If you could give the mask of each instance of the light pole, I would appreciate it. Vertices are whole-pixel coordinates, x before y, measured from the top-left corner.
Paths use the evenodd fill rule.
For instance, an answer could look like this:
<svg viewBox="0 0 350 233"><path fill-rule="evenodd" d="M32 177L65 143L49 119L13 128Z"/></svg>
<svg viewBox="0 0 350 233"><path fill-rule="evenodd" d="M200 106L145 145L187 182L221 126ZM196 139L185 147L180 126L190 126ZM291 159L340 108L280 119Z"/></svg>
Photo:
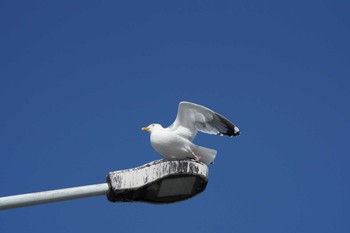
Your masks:
<svg viewBox="0 0 350 233"><path fill-rule="evenodd" d="M106 183L69 188L4 197L0 197L0 210L8 209L54 202L103 195L107 195L108 200L112 202L131 202L135 201L153 203L171 203L184 200L192 197L203 191L206 187L208 180L208 167L203 163L196 161L190 160L170 161L158 160L139 167L125 170L111 172L107 174Z"/></svg>

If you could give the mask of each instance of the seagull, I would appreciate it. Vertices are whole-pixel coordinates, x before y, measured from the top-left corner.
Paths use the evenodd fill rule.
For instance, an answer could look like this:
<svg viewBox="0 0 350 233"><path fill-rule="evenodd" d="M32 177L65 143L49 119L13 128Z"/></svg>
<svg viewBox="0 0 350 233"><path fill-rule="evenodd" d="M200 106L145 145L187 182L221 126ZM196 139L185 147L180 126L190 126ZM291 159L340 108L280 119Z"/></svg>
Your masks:
<svg viewBox="0 0 350 233"><path fill-rule="evenodd" d="M217 153L216 150L203 147L197 145L192 142L194 139L198 131L210 134L233 136L238 136L240 132L239 128L223 116L206 107L193 103L184 101L179 103L177 116L173 124L166 128L164 128L159 124L153 123L148 126L141 129L150 133L150 141L153 148L167 160L175 160L192 159L203 162L207 165L213 163Z"/></svg>

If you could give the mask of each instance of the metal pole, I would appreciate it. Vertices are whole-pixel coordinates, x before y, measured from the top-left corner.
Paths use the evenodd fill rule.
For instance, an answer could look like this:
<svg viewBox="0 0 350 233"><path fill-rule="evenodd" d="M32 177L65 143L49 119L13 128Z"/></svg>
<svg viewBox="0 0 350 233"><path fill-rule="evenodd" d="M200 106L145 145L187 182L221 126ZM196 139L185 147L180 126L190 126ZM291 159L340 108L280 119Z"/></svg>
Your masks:
<svg viewBox="0 0 350 233"><path fill-rule="evenodd" d="M131 202L136 201L152 203L172 203L188 199L202 192L206 187L208 180L208 168L204 163L190 160L169 161L163 160L157 160L139 167L107 173L106 183L76 187L40 192L31 193L19 195L0 197L0 210L22 207L81 198L103 195L107 195L108 200L112 202Z"/></svg>
<svg viewBox="0 0 350 233"><path fill-rule="evenodd" d="M98 184L62 189L40 192L10 196L4 197L0 197L0 210L2 210L21 207L41 204L68 200L89 197L94 196L105 195L109 192L109 187L107 183Z"/></svg>

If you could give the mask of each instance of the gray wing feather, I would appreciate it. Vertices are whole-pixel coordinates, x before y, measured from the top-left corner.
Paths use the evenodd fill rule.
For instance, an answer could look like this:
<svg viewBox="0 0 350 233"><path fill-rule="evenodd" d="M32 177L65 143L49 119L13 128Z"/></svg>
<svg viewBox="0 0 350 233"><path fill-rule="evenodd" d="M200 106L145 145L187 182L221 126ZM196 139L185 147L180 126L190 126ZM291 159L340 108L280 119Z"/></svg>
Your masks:
<svg viewBox="0 0 350 233"><path fill-rule="evenodd" d="M177 116L173 124L168 128L171 130L191 140L193 140L197 133L199 131L210 134L224 135L231 136L236 136L240 134L240 131L237 126L221 115L203 106L196 104L188 102L180 102L178 111Z"/></svg>

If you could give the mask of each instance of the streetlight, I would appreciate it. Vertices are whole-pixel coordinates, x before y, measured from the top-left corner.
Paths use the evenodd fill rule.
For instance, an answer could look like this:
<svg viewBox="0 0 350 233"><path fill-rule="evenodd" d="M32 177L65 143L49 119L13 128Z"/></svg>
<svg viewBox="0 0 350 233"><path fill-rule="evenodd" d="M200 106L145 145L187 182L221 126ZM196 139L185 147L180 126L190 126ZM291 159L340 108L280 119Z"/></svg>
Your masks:
<svg viewBox="0 0 350 233"><path fill-rule="evenodd" d="M106 183L55 190L33 193L4 197L0 197L0 210L8 209L54 202L81 198L102 195L107 195L108 200L112 202L133 202L135 201L159 204L164 203L172 203L188 199L202 192L206 187L208 180L208 168L205 164L198 161L190 160L168 161L162 160L158 160L139 167L125 170L111 172L107 174Z"/></svg>

